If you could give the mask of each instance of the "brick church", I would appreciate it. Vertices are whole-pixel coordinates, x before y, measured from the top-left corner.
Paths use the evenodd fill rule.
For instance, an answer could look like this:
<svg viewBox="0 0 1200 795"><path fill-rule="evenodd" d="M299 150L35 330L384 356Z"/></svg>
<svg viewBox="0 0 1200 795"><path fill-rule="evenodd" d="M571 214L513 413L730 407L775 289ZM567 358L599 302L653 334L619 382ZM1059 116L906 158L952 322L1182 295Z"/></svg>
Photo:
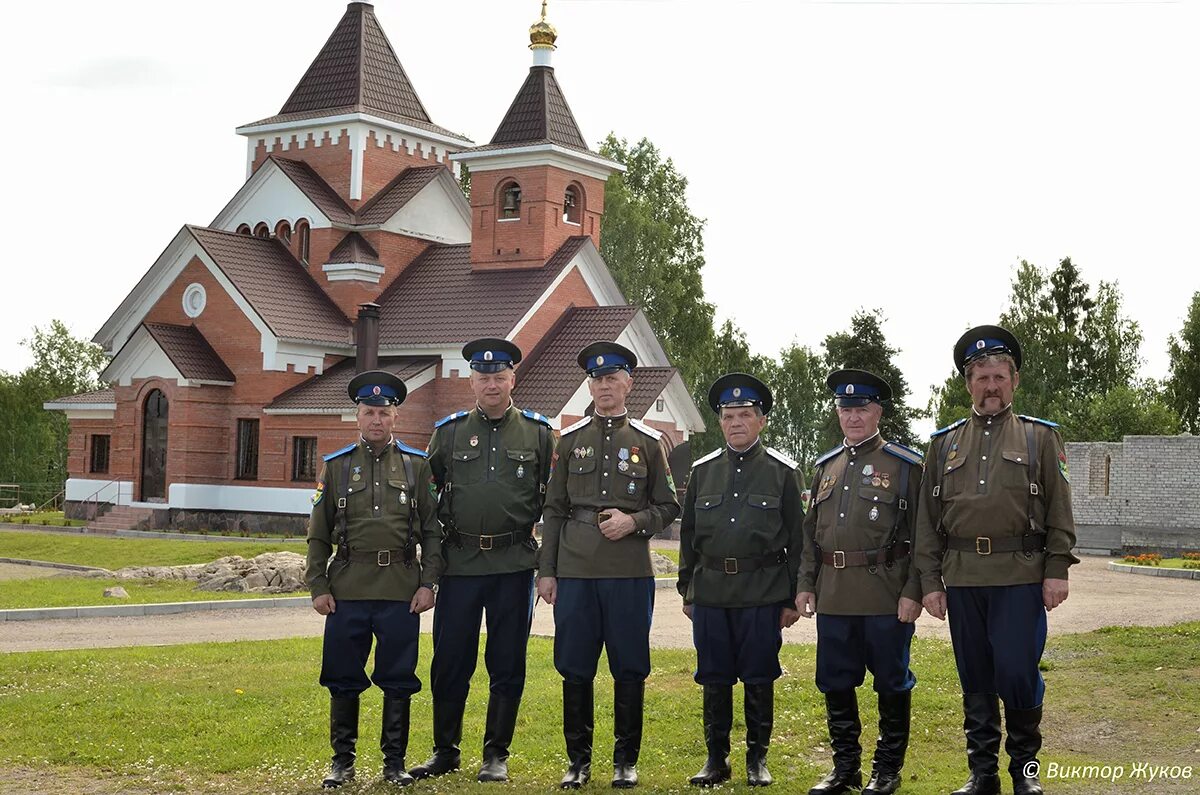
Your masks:
<svg viewBox="0 0 1200 795"><path fill-rule="evenodd" d="M534 63L490 141L482 146L433 122L368 2L353 2L278 113L236 129L247 141L247 180L207 226L184 225L93 338L113 357L103 375L107 390L56 399L45 407L66 412L70 425L67 515L90 517L111 508L99 525L259 530L301 528L322 455L342 447L357 435L346 386L356 370L385 368L405 380L410 394L398 413L397 434L410 444L424 447L438 418L474 403L460 347L471 338L506 337L524 350L513 400L565 427L584 415L591 400L574 356L589 341L614 338L639 355L629 409L679 445L705 426L688 391L639 308L627 304L599 253L606 179L623 167L590 151L550 65L557 33L543 18L529 30ZM460 163L470 170L470 200L460 188Z"/></svg>

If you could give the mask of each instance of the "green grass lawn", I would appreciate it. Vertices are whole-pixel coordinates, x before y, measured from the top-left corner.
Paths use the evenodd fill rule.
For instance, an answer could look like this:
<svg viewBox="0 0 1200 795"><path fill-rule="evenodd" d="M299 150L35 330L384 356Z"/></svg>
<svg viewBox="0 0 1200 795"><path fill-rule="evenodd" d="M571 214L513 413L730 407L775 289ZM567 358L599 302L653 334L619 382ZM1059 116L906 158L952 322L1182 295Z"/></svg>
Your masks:
<svg viewBox="0 0 1200 795"><path fill-rule="evenodd" d="M0 522L15 524L20 524L74 527L86 526L87 522L83 520L66 519L62 511L56 512L40 512L29 514L0 514Z"/></svg>
<svg viewBox="0 0 1200 795"><path fill-rule="evenodd" d="M1189 561L1182 558L1164 558L1156 565L1137 564L1123 559L1115 559L1115 562L1124 565L1136 565L1142 568L1168 568L1179 569L1190 568L1195 569L1200 568L1200 561L1193 560ZM1185 567L1183 563L1191 563L1193 566Z"/></svg>
<svg viewBox="0 0 1200 795"><path fill-rule="evenodd" d="M55 576L44 578L0 581L0 609L86 606L92 605L145 604L174 602L259 598L272 598L279 596L306 595L308 591L291 594L279 594L197 591L194 582L175 580L122 580L107 578L84 578L72 576ZM103 593L105 588L120 585L130 594L128 599L104 598ZM17 631L10 625L8 631Z"/></svg>
<svg viewBox="0 0 1200 795"><path fill-rule="evenodd" d="M168 566L209 562L221 557L233 555L250 558L267 551L288 551L305 554L305 544L266 541L258 542L221 542L126 538L122 537L11 532L0 532L0 557L27 559L91 566L115 570L123 567L155 565Z"/></svg>
<svg viewBox="0 0 1200 795"><path fill-rule="evenodd" d="M44 780L106 784L90 791L316 793L327 759L327 695L316 683L320 652L319 639L292 640L0 655L0 775L40 776ZM1116 629L1052 639L1046 654L1047 703L1045 764L1195 764L1200 700L1200 622L1164 628ZM691 651L655 650L647 694L645 737L639 769L642 793L693 792L685 781L703 762L699 688L690 680L695 658ZM965 780L959 687L948 642L918 639L913 646L913 668L920 681L914 696L913 732L902 793L947 793ZM777 684L776 720L770 762L778 793L804 792L826 771L829 761L822 700L813 685L814 647L784 646L785 677ZM560 681L551 664L551 640L530 640L529 676L510 766L514 784L487 787L505 792L553 792L565 764L561 728ZM481 792L475 781L486 699L480 666L464 723L464 770L445 778L417 784L416 792ZM359 742L359 781L342 792L387 792L378 779L380 695L375 689L365 696ZM593 791L607 791L611 756L611 684L606 673L598 678ZM428 690L415 698L409 765L423 761L431 743ZM1160 789L1134 781L1114 788L1078 780L1046 782L1053 793L1190 792L1188 787ZM722 789L745 792L741 708L735 709L734 785ZM866 747L873 743L876 712L869 687L860 690ZM423 635L420 673L427 682L430 640Z"/></svg>

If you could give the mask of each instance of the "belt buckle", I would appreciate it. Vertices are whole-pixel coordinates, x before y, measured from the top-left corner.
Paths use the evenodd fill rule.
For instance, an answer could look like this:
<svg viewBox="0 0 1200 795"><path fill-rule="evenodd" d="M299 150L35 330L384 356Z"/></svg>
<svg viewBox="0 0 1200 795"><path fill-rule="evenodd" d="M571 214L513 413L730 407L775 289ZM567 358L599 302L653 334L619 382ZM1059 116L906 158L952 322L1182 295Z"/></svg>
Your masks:
<svg viewBox="0 0 1200 795"><path fill-rule="evenodd" d="M845 551L833 551L833 565L835 569L844 569L846 566Z"/></svg>
<svg viewBox="0 0 1200 795"><path fill-rule="evenodd" d="M976 552L978 555L985 556L992 554L992 541L990 537L981 536L975 538Z"/></svg>
<svg viewBox="0 0 1200 795"><path fill-rule="evenodd" d="M391 550L379 550L377 553L377 565L381 567L391 566Z"/></svg>
<svg viewBox="0 0 1200 795"><path fill-rule="evenodd" d="M727 558L724 559L724 572L728 575L735 575L739 573L738 560L737 558Z"/></svg>
<svg viewBox="0 0 1200 795"><path fill-rule="evenodd" d="M480 537L479 546L480 550L491 550L493 547L493 536L489 535L481 535Z"/></svg>

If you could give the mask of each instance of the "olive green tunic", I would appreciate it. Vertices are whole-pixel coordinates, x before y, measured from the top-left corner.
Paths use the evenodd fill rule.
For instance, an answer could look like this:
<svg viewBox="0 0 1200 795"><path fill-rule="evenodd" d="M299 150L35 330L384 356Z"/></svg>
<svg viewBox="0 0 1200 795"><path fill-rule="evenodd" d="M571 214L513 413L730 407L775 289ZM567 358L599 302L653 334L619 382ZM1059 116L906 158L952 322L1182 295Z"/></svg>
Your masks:
<svg viewBox="0 0 1200 795"><path fill-rule="evenodd" d="M922 470L919 453L884 441L878 433L857 445L843 445L818 459L812 492L812 504L804 522L805 545L799 576L799 591L816 593L818 613L833 615L896 615L900 596L920 602L922 593L911 555L895 560L890 570L886 566L849 566L839 569L821 562L821 552L877 550L889 544L902 499L905 503L905 514L896 534L896 550L910 540L915 526ZM902 472L908 470L907 487L901 492Z"/></svg>
<svg viewBox="0 0 1200 795"><path fill-rule="evenodd" d="M934 434L927 454L916 531L916 563L924 594L944 590L944 586L989 586L1037 583L1047 578L1068 579L1068 568L1079 561L1071 552L1076 539L1065 453L1061 437L1050 423L1013 414L1011 407L992 417L976 414ZM1029 533L1030 476L1040 492L1033 499L1033 516L1037 529L1047 532L1046 553L997 552L987 555L955 550L945 550L941 533L972 539L981 536L1001 538ZM1033 430L1036 461L1031 474L1026 431ZM934 495L935 486L941 485L938 496Z"/></svg>
<svg viewBox="0 0 1200 795"><path fill-rule="evenodd" d="M343 452L327 457L317 488L307 536L308 546L306 581L313 597L330 593L337 599L410 601L419 586L434 586L443 572L441 530L436 517L437 506L432 490L433 476L428 462L421 451L403 452L395 441L375 450L360 438L359 442ZM346 532L349 551L375 553L384 549L393 551L368 562L331 559L337 534L336 506L342 493L342 481L347 455L350 463L350 491L346 498ZM414 542L420 546L421 558L406 566L400 551L404 549L410 533L410 502L416 499ZM407 454L412 460L415 483L408 483L402 456ZM378 558L382 557L389 565L379 565Z"/></svg>
<svg viewBox="0 0 1200 795"><path fill-rule="evenodd" d="M561 432L544 512L543 542L539 563L539 576L577 578L628 578L653 576L648 540L678 517L680 508L659 431L626 416L613 417L597 416L586 418ZM614 542L604 537L596 524L571 518L573 509L597 510L615 508L632 515L637 531Z"/></svg>
<svg viewBox="0 0 1200 795"><path fill-rule="evenodd" d="M531 532L541 513L555 442L548 421L540 415L510 406L500 419L492 420L479 408L451 415L437 424L429 445L430 463L440 496L439 515L446 533L443 546L447 575L484 575L534 570L537 544ZM505 545L499 546L491 536L518 533L515 539L504 539Z"/></svg>
<svg viewBox="0 0 1200 795"><path fill-rule="evenodd" d="M703 457L693 465L685 497L680 538L680 564L676 587L686 603L715 607L754 607L794 601L796 576L800 563L804 509L804 484L795 462L758 441L743 453L725 447ZM704 564L704 559L760 559L782 552L787 561L733 574Z"/></svg>

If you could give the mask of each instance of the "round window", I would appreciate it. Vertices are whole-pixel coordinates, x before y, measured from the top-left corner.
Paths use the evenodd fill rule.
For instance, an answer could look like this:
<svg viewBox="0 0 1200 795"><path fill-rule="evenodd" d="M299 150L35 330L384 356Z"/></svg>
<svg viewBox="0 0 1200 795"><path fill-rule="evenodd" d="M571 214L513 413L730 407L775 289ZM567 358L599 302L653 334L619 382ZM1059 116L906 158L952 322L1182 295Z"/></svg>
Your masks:
<svg viewBox="0 0 1200 795"><path fill-rule="evenodd" d="M204 286L198 283L192 283L185 289L182 301L183 309L186 315L191 318L196 318L200 316L206 305L206 292Z"/></svg>

